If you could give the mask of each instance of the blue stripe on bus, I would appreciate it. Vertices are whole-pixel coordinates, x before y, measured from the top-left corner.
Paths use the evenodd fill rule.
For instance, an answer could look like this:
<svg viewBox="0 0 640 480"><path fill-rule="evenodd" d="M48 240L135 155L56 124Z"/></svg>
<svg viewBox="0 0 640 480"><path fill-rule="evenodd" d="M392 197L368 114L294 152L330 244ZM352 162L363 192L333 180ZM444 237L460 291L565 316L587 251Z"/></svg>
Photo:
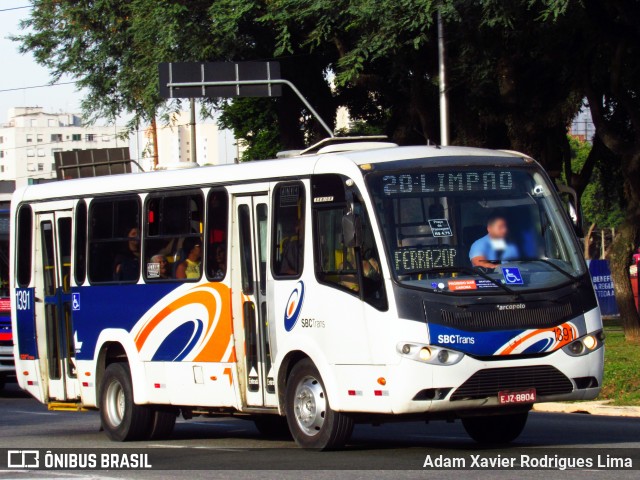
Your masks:
<svg viewBox="0 0 640 480"><path fill-rule="evenodd" d="M28 303L25 309L17 310L16 316L17 328L18 346L21 358L26 359L34 359L38 358L36 338L36 330L33 298L34 298L34 288L28 288L26 289L16 289L17 292L25 292L24 298L28 298Z"/></svg>
<svg viewBox="0 0 640 480"><path fill-rule="evenodd" d="M181 361L188 355L199 339L203 329L203 321L197 320L194 322L190 321L183 324L168 334L157 350L151 361Z"/></svg>
<svg viewBox="0 0 640 480"><path fill-rule="evenodd" d="M78 341L83 343L81 348L76 351L76 359L81 360L93 360L98 337L104 328L124 329L129 332L137 321L155 304L173 290L184 283L172 283L113 285L74 287L72 291L80 294L80 309L72 312L73 328L77 335Z"/></svg>

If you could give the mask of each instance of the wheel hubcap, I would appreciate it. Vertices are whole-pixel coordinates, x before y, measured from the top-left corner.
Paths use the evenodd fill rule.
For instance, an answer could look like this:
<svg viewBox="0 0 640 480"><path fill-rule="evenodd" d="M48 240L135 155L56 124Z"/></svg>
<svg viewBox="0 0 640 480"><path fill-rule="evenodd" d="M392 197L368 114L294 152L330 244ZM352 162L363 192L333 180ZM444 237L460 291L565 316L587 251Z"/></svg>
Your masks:
<svg viewBox="0 0 640 480"><path fill-rule="evenodd" d="M318 434L324 424L326 412L326 395L319 381L313 377L307 376L300 381L296 389L294 407L295 417L298 425L305 434L312 436Z"/></svg>
<svg viewBox="0 0 640 480"><path fill-rule="evenodd" d="M126 402L124 390L121 384L117 381L113 381L107 388L106 401L106 410L108 421L113 427L117 427L121 424L125 414Z"/></svg>

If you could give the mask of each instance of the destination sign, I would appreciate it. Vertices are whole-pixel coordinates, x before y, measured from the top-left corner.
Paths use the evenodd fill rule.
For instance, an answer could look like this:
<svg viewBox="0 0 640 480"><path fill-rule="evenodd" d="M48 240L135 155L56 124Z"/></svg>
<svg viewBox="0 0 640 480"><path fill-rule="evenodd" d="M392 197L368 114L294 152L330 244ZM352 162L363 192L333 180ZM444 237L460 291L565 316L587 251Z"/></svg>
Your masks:
<svg viewBox="0 0 640 480"><path fill-rule="evenodd" d="M382 176L382 184L385 195L390 196L396 196L408 194L433 193L473 192L490 191L508 191L514 189L513 173L509 171L487 171L464 171L413 173L386 175Z"/></svg>
<svg viewBox="0 0 640 480"><path fill-rule="evenodd" d="M449 267L454 267L457 252L455 248L448 247L434 248L406 248L394 251L394 261L396 273L409 273L413 271L420 271L434 268Z"/></svg>

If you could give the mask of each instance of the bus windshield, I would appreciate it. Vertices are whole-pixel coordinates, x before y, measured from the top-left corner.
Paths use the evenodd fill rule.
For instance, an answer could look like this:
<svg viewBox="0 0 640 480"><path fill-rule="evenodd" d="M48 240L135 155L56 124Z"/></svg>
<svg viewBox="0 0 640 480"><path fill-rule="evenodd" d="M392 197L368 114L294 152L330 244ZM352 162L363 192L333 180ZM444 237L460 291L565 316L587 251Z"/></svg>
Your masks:
<svg viewBox="0 0 640 480"><path fill-rule="evenodd" d="M477 292L498 293L551 288L576 280L586 269L569 225L546 177L534 168L488 167L435 170L424 168L412 168L369 173L367 182L381 226L394 276L399 282L410 286L446 293Z"/></svg>

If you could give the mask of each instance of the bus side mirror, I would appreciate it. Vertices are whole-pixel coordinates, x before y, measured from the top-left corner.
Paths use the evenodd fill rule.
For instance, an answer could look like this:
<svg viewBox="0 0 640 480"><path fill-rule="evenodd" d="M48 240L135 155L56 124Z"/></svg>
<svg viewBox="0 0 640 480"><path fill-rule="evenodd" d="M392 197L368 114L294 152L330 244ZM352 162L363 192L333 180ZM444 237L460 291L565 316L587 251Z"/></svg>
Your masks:
<svg viewBox="0 0 640 480"><path fill-rule="evenodd" d="M347 248L351 248L360 247L362 243L362 227L360 217L352 212L349 212L342 217L342 226L344 243Z"/></svg>
<svg viewBox="0 0 640 480"><path fill-rule="evenodd" d="M574 189L563 184L557 185L559 195L564 205L564 207L572 223L575 234L579 238L583 238L584 236L582 221L582 216L579 205L577 194Z"/></svg>
<svg viewBox="0 0 640 480"><path fill-rule="evenodd" d="M584 237L584 233L582 223L582 217L580 213L570 199L563 198L565 201L565 207L567 211L568 215L570 219L576 236L581 239Z"/></svg>

